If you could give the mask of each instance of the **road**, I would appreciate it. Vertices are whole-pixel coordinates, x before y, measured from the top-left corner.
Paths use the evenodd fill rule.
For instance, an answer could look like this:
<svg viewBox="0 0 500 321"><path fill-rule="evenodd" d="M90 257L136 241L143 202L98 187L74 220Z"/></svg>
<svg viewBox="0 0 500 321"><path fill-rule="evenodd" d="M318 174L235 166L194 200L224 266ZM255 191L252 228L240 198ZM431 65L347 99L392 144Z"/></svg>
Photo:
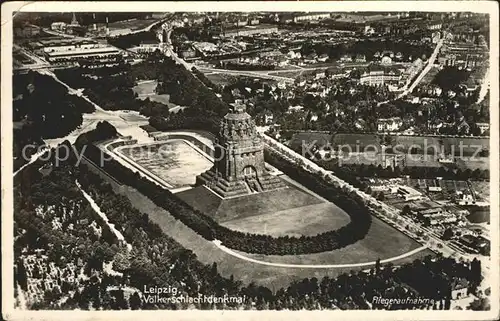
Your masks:
<svg viewBox="0 0 500 321"><path fill-rule="evenodd" d="M214 240L213 243L221 250L228 254L243 260L257 264L271 266L275 267L292 268L322 269L343 268L350 268L371 266L377 263L375 261L369 262L346 264L292 264L271 262L254 259L246 256L222 245L220 240ZM380 260L380 263L386 263L394 261L408 257L428 248L426 246L422 246L411 251L405 253L401 255L382 260Z"/></svg>

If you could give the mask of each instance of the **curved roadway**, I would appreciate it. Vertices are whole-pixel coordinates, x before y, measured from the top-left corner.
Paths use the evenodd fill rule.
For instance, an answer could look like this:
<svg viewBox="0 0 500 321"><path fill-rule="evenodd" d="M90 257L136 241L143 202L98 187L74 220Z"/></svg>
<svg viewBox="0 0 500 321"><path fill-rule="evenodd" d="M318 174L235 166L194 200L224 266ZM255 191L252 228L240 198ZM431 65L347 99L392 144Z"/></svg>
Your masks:
<svg viewBox="0 0 500 321"><path fill-rule="evenodd" d="M296 264L280 263L270 262L254 259L246 256L242 254L228 248L221 244L221 241L217 240L214 240L213 243L221 250L228 254L243 260L258 264L276 267L293 268L325 269L332 268L341 268L362 267L374 265L376 263L375 261L369 262L346 264ZM386 263L404 258L415 254L423 250L427 249L427 246L422 246L413 250L400 255L382 260L380 260L380 263Z"/></svg>

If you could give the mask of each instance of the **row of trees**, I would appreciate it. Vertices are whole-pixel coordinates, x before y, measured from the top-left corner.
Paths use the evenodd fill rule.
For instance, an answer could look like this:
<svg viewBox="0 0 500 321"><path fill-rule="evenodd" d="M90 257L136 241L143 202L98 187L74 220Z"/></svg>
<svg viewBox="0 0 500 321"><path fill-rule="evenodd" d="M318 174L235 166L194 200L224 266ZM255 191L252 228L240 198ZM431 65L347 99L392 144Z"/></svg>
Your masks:
<svg viewBox="0 0 500 321"><path fill-rule="evenodd" d="M405 176L409 176L412 178L433 178L440 177L444 179L455 180L489 180L489 170L485 169L485 170L478 169L472 170L469 168L465 169L441 167L411 166L411 167L406 166L402 167L397 166L393 167L392 166L384 167L381 165L376 166L372 164L368 165L362 164L342 164L332 161L319 160L317 163L324 168L336 172L349 172L358 177L368 177L395 178Z"/></svg>

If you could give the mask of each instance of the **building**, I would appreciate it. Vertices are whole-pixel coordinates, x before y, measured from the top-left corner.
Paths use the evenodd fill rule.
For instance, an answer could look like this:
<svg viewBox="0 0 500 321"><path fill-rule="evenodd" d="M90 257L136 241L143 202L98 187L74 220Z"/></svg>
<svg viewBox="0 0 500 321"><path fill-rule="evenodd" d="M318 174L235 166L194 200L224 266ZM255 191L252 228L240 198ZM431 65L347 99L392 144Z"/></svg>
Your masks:
<svg viewBox="0 0 500 321"><path fill-rule="evenodd" d="M405 201L418 200L422 198L422 193L408 186L399 186L397 190L397 192L400 196L404 198Z"/></svg>
<svg viewBox="0 0 500 321"><path fill-rule="evenodd" d="M321 62L326 62L329 58L330 57L326 54L322 54L318 57L318 61Z"/></svg>
<svg viewBox="0 0 500 321"><path fill-rule="evenodd" d="M217 143L214 154L215 163L212 168L196 177L197 183L205 185L211 190L223 198L245 195L252 193L256 193L286 187L285 183L277 177L272 175L266 170L264 160L264 145L256 130L256 126L250 115L246 111L246 106L241 104L235 103L232 107L228 114L226 114L221 122L220 130L216 139Z"/></svg>
<svg viewBox="0 0 500 321"><path fill-rule="evenodd" d="M247 26L235 28L224 29L221 34L221 35L225 37L229 37L250 36L260 34L269 34L278 32L277 26L271 25L247 25Z"/></svg>
<svg viewBox="0 0 500 321"><path fill-rule="evenodd" d="M390 118L382 118L377 120L377 130L380 132L386 132L397 131L402 125L402 121L400 117L394 117Z"/></svg>
<svg viewBox="0 0 500 321"><path fill-rule="evenodd" d="M473 68L482 65L487 59L488 49L486 47L472 43L456 42L447 41L441 49L438 59L439 64L442 66L454 66L466 68Z"/></svg>
<svg viewBox="0 0 500 321"><path fill-rule="evenodd" d="M114 47L104 45L95 44L91 45L84 45L80 46L74 45L69 47L65 46L64 49L59 48L50 50L45 52L45 56L47 60L52 63L75 62L79 60L86 59L105 61L116 59L123 56L122 51Z"/></svg>
<svg viewBox="0 0 500 321"><path fill-rule="evenodd" d="M460 278L452 283L452 287L451 298L452 300L456 300L464 298L468 296L468 283L466 279L462 278Z"/></svg>
<svg viewBox="0 0 500 321"><path fill-rule="evenodd" d="M366 62L366 56L362 54L357 54L355 58L355 62L363 63Z"/></svg>
<svg viewBox="0 0 500 321"><path fill-rule="evenodd" d="M317 20L327 19L331 17L331 13L322 13L316 12L314 13L308 13L296 14L293 18L293 22L297 23L298 22L319 21Z"/></svg>
<svg viewBox="0 0 500 321"><path fill-rule="evenodd" d="M146 53L152 53L160 49L160 44L158 40L152 40L148 41L142 41L139 46L138 46L128 49L134 52L143 54Z"/></svg>
<svg viewBox="0 0 500 321"><path fill-rule="evenodd" d="M362 84L366 84L371 86L376 85L388 84L393 85L399 85L402 79L402 73L398 69L379 65L372 64L361 73L359 81Z"/></svg>
<svg viewBox="0 0 500 321"><path fill-rule="evenodd" d="M51 30L57 31L61 31L65 29L67 25L65 22L53 22L51 25Z"/></svg>
<svg viewBox="0 0 500 321"><path fill-rule="evenodd" d="M266 112L264 116L264 122L266 125L271 124L273 123L274 117L272 113L268 112Z"/></svg>
<svg viewBox="0 0 500 321"><path fill-rule="evenodd" d="M479 122L477 123L476 124L476 125L479 129L482 135L483 134L490 129L490 125L489 123Z"/></svg>

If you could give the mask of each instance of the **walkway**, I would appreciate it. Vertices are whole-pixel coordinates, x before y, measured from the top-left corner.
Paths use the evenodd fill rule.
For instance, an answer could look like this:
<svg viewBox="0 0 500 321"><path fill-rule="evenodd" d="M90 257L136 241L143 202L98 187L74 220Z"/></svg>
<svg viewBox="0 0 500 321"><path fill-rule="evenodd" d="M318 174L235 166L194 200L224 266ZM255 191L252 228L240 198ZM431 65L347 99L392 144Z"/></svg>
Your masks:
<svg viewBox="0 0 500 321"><path fill-rule="evenodd" d="M211 242L213 242L218 248L226 253L243 260L254 263L264 265L276 267L291 268L323 269L340 268L348 268L363 267L375 265L376 261L360 263L344 264L320 264L316 265L302 264L297 264L277 263L264 261L251 258L230 249L221 244L221 241L215 240ZM385 259L380 261L380 263L386 263L394 261L408 257L413 255L423 250L427 249L427 246L423 246L395 257Z"/></svg>
<svg viewBox="0 0 500 321"><path fill-rule="evenodd" d="M126 241L122 233L116 229L114 224L110 223L105 213L102 212L100 208L89 194L84 191L78 181L75 181L75 182L77 186L83 194L84 196L90 204L92 208L105 222L109 227L110 229L117 238L119 240L124 243L127 247L130 252L132 249L132 245L127 242Z"/></svg>

